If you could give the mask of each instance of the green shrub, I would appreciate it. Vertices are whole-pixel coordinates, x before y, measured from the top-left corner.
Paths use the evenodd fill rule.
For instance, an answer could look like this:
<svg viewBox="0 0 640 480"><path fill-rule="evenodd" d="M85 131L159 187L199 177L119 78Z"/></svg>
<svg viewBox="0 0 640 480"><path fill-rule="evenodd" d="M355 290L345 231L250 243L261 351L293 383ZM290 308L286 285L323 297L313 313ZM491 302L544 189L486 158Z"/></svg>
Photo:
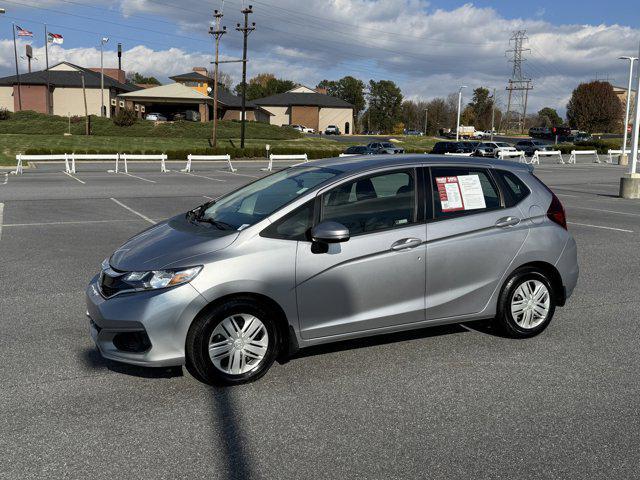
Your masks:
<svg viewBox="0 0 640 480"><path fill-rule="evenodd" d="M11 117L11 113L8 109L4 108L0 108L0 121L9 120Z"/></svg>
<svg viewBox="0 0 640 480"><path fill-rule="evenodd" d="M130 109L120 109L119 111L113 119L113 123L117 126L122 127L129 127L133 125L137 122L137 115L135 111Z"/></svg>

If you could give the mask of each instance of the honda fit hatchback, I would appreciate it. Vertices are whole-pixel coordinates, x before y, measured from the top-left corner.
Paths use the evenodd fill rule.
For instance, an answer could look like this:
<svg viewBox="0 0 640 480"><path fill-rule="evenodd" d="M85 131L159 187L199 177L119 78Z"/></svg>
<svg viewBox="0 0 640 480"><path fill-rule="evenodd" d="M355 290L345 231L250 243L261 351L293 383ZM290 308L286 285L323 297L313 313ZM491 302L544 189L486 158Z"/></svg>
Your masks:
<svg viewBox="0 0 640 480"><path fill-rule="evenodd" d="M104 358L145 366L189 365L192 372L206 383L238 384L262 377L277 357L290 355L300 348L347 339L472 320L491 319L508 335L519 339L541 333L574 290L578 277L576 245L566 226L565 213L559 199L533 175L531 166L494 160L405 155L352 157L305 163L269 175L224 196L162 222L130 239L102 263L101 271L91 281L85 293L91 334Z"/></svg>

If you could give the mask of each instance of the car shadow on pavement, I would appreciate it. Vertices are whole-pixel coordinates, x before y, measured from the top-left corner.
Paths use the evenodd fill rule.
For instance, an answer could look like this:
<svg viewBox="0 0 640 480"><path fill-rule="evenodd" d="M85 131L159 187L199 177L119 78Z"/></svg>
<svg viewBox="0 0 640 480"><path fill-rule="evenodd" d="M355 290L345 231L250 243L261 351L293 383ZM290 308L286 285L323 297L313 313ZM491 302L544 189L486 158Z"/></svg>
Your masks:
<svg viewBox="0 0 640 480"><path fill-rule="evenodd" d="M107 369L113 372L141 378L171 378L183 376L183 371L181 367L145 367L126 364L106 359L94 348L87 348L80 355L82 361L86 367L98 370L103 369Z"/></svg>

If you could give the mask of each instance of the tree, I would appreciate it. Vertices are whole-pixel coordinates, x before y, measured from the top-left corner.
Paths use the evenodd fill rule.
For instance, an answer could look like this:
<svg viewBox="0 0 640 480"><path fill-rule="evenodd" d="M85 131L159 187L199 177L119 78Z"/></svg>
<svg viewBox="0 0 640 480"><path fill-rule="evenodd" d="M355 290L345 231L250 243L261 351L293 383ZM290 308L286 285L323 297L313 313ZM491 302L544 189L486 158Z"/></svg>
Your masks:
<svg viewBox="0 0 640 480"><path fill-rule="evenodd" d="M154 76L146 77L142 75L137 72L129 72L126 76L126 82L130 84L145 84L162 85Z"/></svg>
<svg viewBox="0 0 640 480"><path fill-rule="evenodd" d="M591 132L616 132L621 130L622 126L621 118L623 113L623 108L622 104L614 92L613 88L609 82L597 81L582 83L574 90L567 106L567 116L570 127Z"/></svg>
<svg viewBox="0 0 640 480"><path fill-rule="evenodd" d="M392 132L395 125L400 122L401 114L401 106L403 98L400 88L392 81L388 80L384 80L378 81L370 80L369 85L369 107L367 113L369 117L370 127L379 130L386 132Z"/></svg>
<svg viewBox="0 0 640 480"><path fill-rule="evenodd" d="M247 100L252 100L269 96L285 92L294 88L296 85L293 81L276 78L272 73L260 73L250 79L247 85L246 96ZM235 86L235 92L238 96L242 94L242 82L241 82Z"/></svg>
<svg viewBox="0 0 640 480"><path fill-rule="evenodd" d="M328 95L340 98L341 99L354 105L354 118L358 119L360 114L365 107L365 97L364 90L365 86L364 82L351 76L346 76L337 81L323 80L316 86L319 88L325 88Z"/></svg>
<svg viewBox="0 0 640 480"><path fill-rule="evenodd" d="M563 119L560 117L555 109L548 107L543 107L538 113L538 126L547 127L555 127L559 126L563 124Z"/></svg>
<svg viewBox="0 0 640 480"><path fill-rule="evenodd" d="M486 130L490 129L492 112L494 101L488 89L483 87L474 88L472 100L465 109L461 116L461 122L466 125L472 125L481 130Z"/></svg>

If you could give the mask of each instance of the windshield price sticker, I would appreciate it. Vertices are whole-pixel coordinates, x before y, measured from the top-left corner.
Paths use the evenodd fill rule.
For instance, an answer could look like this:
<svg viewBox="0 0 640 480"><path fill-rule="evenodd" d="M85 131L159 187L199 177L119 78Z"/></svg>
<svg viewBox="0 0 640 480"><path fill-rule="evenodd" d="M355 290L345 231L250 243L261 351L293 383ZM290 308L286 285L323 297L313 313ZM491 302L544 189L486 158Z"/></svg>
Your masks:
<svg viewBox="0 0 640 480"><path fill-rule="evenodd" d="M478 175L463 175L459 176L436 177L436 182L441 203L441 208L442 212L447 212L468 210L481 209L486 208L486 205L480 180Z"/></svg>

